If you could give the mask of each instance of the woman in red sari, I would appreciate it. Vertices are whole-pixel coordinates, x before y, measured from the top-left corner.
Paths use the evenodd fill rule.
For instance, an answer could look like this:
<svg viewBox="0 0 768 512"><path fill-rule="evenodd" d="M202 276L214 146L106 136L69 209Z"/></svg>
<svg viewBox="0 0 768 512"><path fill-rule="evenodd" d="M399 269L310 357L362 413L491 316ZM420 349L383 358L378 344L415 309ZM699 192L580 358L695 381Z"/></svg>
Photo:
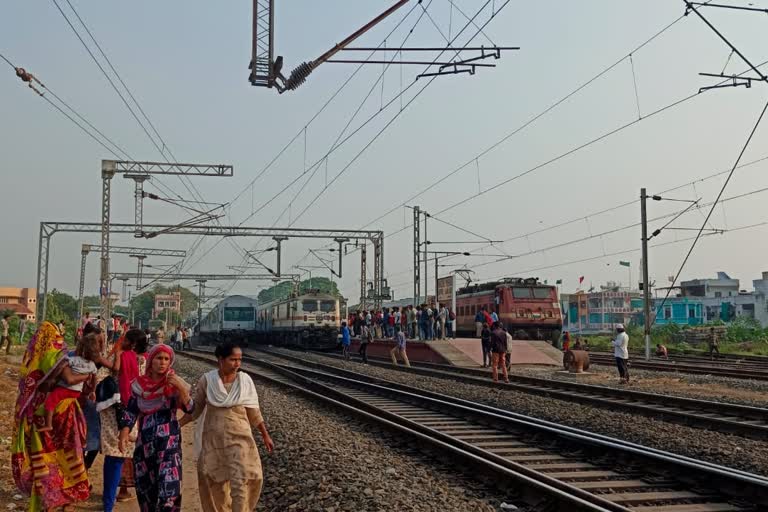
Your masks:
<svg viewBox="0 0 768 512"><path fill-rule="evenodd" d="M14 480L19 490L30 497L29 512L50 512L63 508L64 512L74 511L73 504L87 500L89 496L89 484L83 457L86 432L85 418L76 398L66 398L57 405L53 417L53 430L49 432L37 432L45 423L43 405L47 392L67 364L67 352L62 335L54 324L45 321L29 342L21 365L18 395L15 410L15 432L12 448L12 464Z"/></svg>

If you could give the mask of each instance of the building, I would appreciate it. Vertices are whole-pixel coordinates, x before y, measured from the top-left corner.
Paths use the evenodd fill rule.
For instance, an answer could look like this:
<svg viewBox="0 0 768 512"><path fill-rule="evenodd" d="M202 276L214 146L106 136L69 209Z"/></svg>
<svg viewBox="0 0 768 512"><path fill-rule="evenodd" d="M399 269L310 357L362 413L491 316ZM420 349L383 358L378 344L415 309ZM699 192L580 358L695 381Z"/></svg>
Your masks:
<svg viewBox="0 0 768 512"><path fill-rule="evenodd" d="M586 331L612 331L616 324L628 324L637 321L637 317L642 314L642 296L640 292L620 288L615 282L610 282L600 287L601 291L578 292L574 294L561 294L561 301L564 319L564 330L579 332Z"/></svg>
<svg viewBox="0 0 768 512"><path fill-rule="evenodd" d="M169 310L170 311L174 311L180 314L181 312L181 305L182 301L180 292L175 292L167 295L159 294L155 295L154 309L153 314L155 318L163 311Z"/></svg>
<svg viewBox="0 0 768 512"><path fill-rule="evenodd" d="M710 322L718 321L729 322L740 317L754 318L764 327L768 327L768 304L766 300L768 293L768 272L763 272L762 279L753 281L754 291L740 290L740 280L731 278L724 272L717 272L717 279L698 279L681 282L679 294L674 297L654 299L655 321L657 325L675 324L680 325L700 325Z"/></svg>
<svg viewBox="0 0 768 512"><path fill-rule="evenodd" d="M687 297L722 298L738 296L740 292L739 287L739 280L730 278L725 272L717 272L717 279L697 279L689 281L681 281L680 286L682 296Z"/></svg>
<svg viewBox="0 0 768 512"><path fill-rule="evenodd" d="M705 309L702 298L694 297L670 297L665 300L661 298L654 299L655 321L655 325L667 325L671 324L684 325L701 325L706 322L704 313Z"/></svg>
<svg viewBox="0 0 768 512"><path fill-rule="evenodd" d="M9 310L18 316L32 322L36 321L36 312L37 290L33 288L0 287L0 311L5 311Z"/></svg>

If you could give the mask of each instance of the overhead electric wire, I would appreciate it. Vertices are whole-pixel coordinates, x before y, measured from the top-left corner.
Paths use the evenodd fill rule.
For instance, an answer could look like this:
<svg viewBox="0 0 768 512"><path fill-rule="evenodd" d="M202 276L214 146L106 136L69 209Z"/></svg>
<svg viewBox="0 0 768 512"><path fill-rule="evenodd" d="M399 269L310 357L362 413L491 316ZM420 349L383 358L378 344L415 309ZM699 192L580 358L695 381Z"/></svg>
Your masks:
<svg viewBox="0 0 768 512"><path fill-rule="evenodd" d="M378 78L371 87L368 92L326 153L314 162L310 167L306 168L295 178L263 203L239 224L242 225L264 209L305 176L311 171L312 173L310 177L295 195L293 200L289 201L289 205L296 199L309 181L315 175L321 164L355 135L371 121L380 115L392 102L390 102L384 107L373 114L344 139L344 135L367 101L376 89L384 74L395 61L395 56L380 74ZM417 19L413 26L400 45L402 46L409 39L425 14L422 13ZM387 36L384 40L385 41L390 37L405 20L405 17ZM371 52L366 61L370 60L374 52ZM407 88L399 94L403 94L409 89Z"/></svg>
<svg viewBox="0 0 768 512"><path fill-rule="evenodd" d="M408 100L403 109L397 112L376 134L355 156L352 160L345 165L333 178L310 202L299 214L295 220L303 216L335 181L339 179L357 160L391 125L435 80L438 76L432 76L422 88L415 93L413 97ZM491 0L487 0L474 16L458 33L453 39L451 43L455 41L463 33L473 20L483 12ZM500 7L498 11L489 18L482 27L487 26L493 18L507 6L511 0L507 0ZM401 95L418 82L415 79L406 89L392 99L387 105L392 104ZM437 61L447 49L447 47L435 57L434 61ZM467 42L468 45L479 33L479 30Z"/></svg>
<svg viewBox="0 0 768 512"><path fill-rule="evenodd" d="M433 83L437 76L432 76L422 88L414 94L414 95L376 134L334 177L310 202L299 214L290 225L292 225L305 213L340 176L344 174L355 161L367 150L412 103ZM449 43L435 58L433 62L435 62L451 47L453 42L457 40L473 21L478 16L483 12L490 2L489 0L479 8L475 15L456 35ZM466 44L469 44L480 32L486 26L509 4L511 0L507 0L499 9L492 14L489 18L475 34L469 38ZM418 82L415 79L411 84L388 102L379 112L387 108ZM368 123L367 120L361 127ZM461 50L456 52L457 56Z"/></svg>
<svg viewBox="0 0 768 512"><path fill-rule="evenodd" d="M356 76L358 72L364 68L365 64L360 64L353 72L331 96L326 101L323 105L304 125L296 134L278 153L256 176L229 204L234 205L245 192L245 191L253 186L272 166L285 152L305 131L307 127L315 121L320 115L344 89L352 80ZM402 18L377 47L378 49L383 45L387 38L393 34L418 6L416 3ZM370 60L377 52L371 51L365 61Z"/></svg>
<svg viewBox="0 0 768 512"><path fill-rule="evenodd" d="M261 205L258 209L252 211L250 215L243 219L239 224L241 226L271 203L284 192L289 189L310 171L314 169L312 175L305 183L301 191L311 179L321 163L324 161L349 138L345 139L340 145L339 140L347 129L370 95L370 91L354 114L325 155L308 168L305 167L304 171L286 186ZM271 166L306 129L345 87L364 66L364 64L360 64L357 68L326 102L321 108L310 120L278 154L272 160L259 174L252 182L250 186ZM377 47L380 48L384 43L406 20L416 8L418 4L416 4L406 13L389 33L385 37ZM219 239L199 258L194 262L192 266L196 265L205 257L216 248L222 239ZM419 23L423 15L423 13L416 21L403 41L407 41ZM272 227L274 227L288 210L288 206L278 217ZM230 204L230 207L244 193L241 191ZM377 52L372 51L364 61L370 60ZM375 89L378 79L372 87L371 90ZM297 193L292 202L298 195ZM231 289L235 283L228 289ZM432 0L428 3L431 4Z"/></svg>
<svg viewBox="0 0 768 512"><path fill-rule="evenodd" d="M650 118L655 116L703 94L705 91L701 91L690 95L666 105L648 114L640 119L635 119L609 131L552 158L492 186L487 189L471 195L451 205L436 212L435 215L440 215L500 187L562 159L620 132ZM389 234L385 237L390 238L413 226L411 224ZM761 67L768 63L767 60L756 67ZM723 83L728 82L725 79ZM750 70L746 70L743 74Z"/></svg>
<svg viewBox="0 0 768 512"><path fill-rule="evenodd" d="M292 227L295 223L345 171L373 144L388 128L420 95L437 77L433 76L405 105L401 110L397 112L355 156L313 199L288 225ZM349 136L351 137L377 115L392 104L418 81L414 80L406 89L402 91L392 99L378 112L372 116L355 131ZM462 28L448 45L449 48L452 42L458 39L476 17L483 12L491 0L488 0L478 11L473 18ZM511 0L507 0L485 23L483 27L487 26L499 12L501 12ZM441 51L433 61L437 61L448 48ZM479 31L467 40L467 45L478 35ZM324 159L322 157L315 165L316 165ZM342 143L350 138L348 136ZM461 50L456 52L457 56Z"/></svg>
<svg viewBox="0 0 768 512"><path fill-rule="evenodd" d="M366 224L363 229L396 211L437 186L445 180L458 173L498 147L570 99L628 59L630 54L636 53L666 32L686 16L680 16L630 51L622 57L602 70L592 77L553 103L518 127L495 142L452 171L437 180L432 180L430 184L408 198L399 205L393 208Z"/></svg>
<svg viewBox="0 0 768 512"><path fill-rule="evenodd" d="M54 4L94 62L117 94L138 124L165 161L169 164L175 163L176 159L169 147L168 147L158 133L158 139L163 144L162 149L137 114L92 51L72 22L56 0L51 0ZM154 126L146 115L138 102L118 73L94 36L72 4L67 0L69 6L107 62L114 73L138 108L143 114L154 131L157 132ZM203 197L189 177L181 175L177 177L189 194L202 201ZM171 194L177 196L181 202L186 202L185 198L171 189ZM237 250L245 251L233 242L229 242ZM172 156L174 163L166 155L164 149ZM162 182L160 178L156 178L156 182ZM185 259L190 257L189 252Z"/></svg>
<svg viewBox="0 0 768 512"><path fill-rule="evenodd" d="M768 102L766 102L746 141L740 151L733 166L721 188L707 215L684 258L662 302L660 307L663 307L671 292L672 288L678 280L704 231L709 220L716 207L721 201L722 196L730 182L743 156L750 144L761 123L768 108Z"/></svg>

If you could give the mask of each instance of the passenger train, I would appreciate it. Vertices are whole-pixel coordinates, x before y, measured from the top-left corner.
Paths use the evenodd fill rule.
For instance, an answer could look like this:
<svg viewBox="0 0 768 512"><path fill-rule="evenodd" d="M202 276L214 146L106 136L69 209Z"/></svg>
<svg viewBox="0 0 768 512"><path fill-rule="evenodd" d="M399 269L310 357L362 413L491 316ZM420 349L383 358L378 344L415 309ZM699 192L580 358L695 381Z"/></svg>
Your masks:
<svg viewBox="0 0 768 512"><path fill-rule="evenodd" d="M329 349L337 347L341 321L339 301L337 297L314 290L308 290L302 294L261 304L254 299L239 295L230 296L223 300L205 316L201 325L200 334L205 343L217 343L229 341L246 345L250 343L292 346L308 349Z"/></svg>
<svg viewBox="0 0 768 512"><path fill-rule="evenodd" d="M485 306L488 312L496 311L499 319L515 338L545 339L556 342L559 338L564 324L556 287L539 283L538 278L507 278L496 282L475 284L459 289L456 294L456 306L457 328L460 335L475 335L475 314Z"/></svg>
<svg viewBox="0 0 768 512"><path fill-rule="evenodd" d="M295 346L307 349L328 349L337 347L341 321L339 300L335 295L321 293L316 290L309 290L300 295L263 304L257 308L256 330L258 342Z"/></svg>
<svg viewBox="0 0 768 512"><path fill-rule="evenodd" d="M256 316L257 300L241 295L232 295L222 300L203 318L200 328L200 335L204 342L235 342L245 344L254 339L256 334Z"/></svg>

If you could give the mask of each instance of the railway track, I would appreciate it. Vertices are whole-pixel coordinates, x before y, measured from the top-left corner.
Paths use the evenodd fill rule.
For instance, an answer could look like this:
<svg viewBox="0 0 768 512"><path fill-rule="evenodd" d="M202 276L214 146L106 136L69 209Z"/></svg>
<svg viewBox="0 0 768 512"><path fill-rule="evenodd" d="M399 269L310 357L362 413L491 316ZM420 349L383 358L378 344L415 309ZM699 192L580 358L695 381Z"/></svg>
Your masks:
<svg viewBox="0 0 768 512"><path fill-rule="evenodd" d="M636 391L624 388L620 389L603 386L560 381L516 375L510 375L510 384L492 383L488 370L458 367L432 363L413 363L411 368L395 367L387 360L369 357L369 364L429 376L489 387L506 387L516 391L559 399L614 410L620 410L699 428L738 435L760 440L768 440L768 409L764 408ZM302 362L329 371L333 367L301 360L299 356L277 352L297 362ZM318 353L328 357L334 357L326 354Z"/></svg>
<svg viewBox="0 0 768 512"><path fill-rule="evenodd" d="M343 410L410 439L419 446L447 457L457 466L472 470L475 475L493 478L508 490L511 483L523 502L540 511L737 512L757 511L768 505L768 479L755 475L512 413L487 406L359 375L344 370L322 371L271 355L245 356L243 371L302 392L314 399ZM195 351L181 354L211 363L215 361L208 353Z"/></svg>
<svg viewBox="0 0 768 512"><path fill-rule="evenodd" d="M738 379L746 379L768 381L768 365L762 368L758 365L753 365L721 364L716 361L705 360L692 362L678 361L674 359L645 361L639 357L630 358L630 367L633 368L664 372L675 372L693 374L703 374ZM605 353L590 353L590 359L592 363L604 365L616 365L613 355Z"/></svg>
<svg viewBox="0 0 768 512"><path fill-rule="evenodd" d="M671 354L668 359L659 358L652 354L651 362L671 362L699 364L722 365L740 367L754 367L757 369L764 369L768 368L768 356L746 355L723 354L713 359L706 355L678 354ZM612 356L613 354L609 352L597 351L590 351L591 354L603 356ZM645 357L640 353L631 353L630 357L639 358Z"/></svg>

